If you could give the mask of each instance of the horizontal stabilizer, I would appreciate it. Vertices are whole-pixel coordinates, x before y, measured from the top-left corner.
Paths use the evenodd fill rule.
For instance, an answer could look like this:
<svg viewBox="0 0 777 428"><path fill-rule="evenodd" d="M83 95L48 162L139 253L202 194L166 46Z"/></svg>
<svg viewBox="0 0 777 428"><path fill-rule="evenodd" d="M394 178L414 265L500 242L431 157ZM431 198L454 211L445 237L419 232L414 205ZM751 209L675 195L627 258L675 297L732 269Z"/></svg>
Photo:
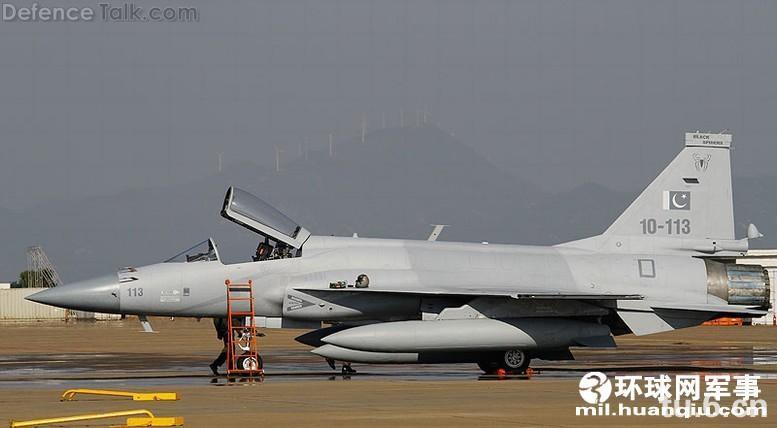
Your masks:
<svg viewBox="0 0 777 428"><path fill-rule="evenodd" d="M761 317L767 312L761 309L744 306L732 305L691 304L660 302L643 302L624 303L619 301L617 313L621 319L635 335L645 335L700 325L704 322L721 316L740 317Z"/></svg>
<svg viewBox="0 0 777 428"><path fill-rule="evenodd" d="M618 314L621 319L635 335L639 336L663 332L674 330L674 328L670 325L657 314L651 311L646 312L638 311L623 311L619 310Z"/></svg>

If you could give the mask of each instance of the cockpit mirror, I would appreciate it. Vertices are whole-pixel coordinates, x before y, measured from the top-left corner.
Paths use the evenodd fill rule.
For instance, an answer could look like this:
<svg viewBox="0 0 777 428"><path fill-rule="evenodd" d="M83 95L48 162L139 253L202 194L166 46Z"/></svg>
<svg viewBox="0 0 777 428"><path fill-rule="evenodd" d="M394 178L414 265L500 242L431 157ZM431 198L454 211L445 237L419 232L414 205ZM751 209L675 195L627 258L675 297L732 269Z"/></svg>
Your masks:
<svg viewBox="0 0 777 428"><path fill-rule="evenodd" d="M213 240L209 238L189 248L166 260L165 263L192 263L197 262L220 261L220 259L217 248Z"/></svg>

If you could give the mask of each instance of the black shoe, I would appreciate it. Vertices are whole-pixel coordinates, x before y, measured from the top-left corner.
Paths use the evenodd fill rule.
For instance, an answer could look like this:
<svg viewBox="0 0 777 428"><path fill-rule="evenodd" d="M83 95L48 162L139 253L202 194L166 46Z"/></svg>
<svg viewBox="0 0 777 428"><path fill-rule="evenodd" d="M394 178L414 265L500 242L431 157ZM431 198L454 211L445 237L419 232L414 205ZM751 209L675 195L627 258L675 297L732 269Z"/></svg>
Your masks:
<svg viewBox="0 0 777 428"><path fill-rule="evenodd" d="M218 367L215 363L211 363L209 366L214 376L218 376L219 375L218 371Z"/></svg>

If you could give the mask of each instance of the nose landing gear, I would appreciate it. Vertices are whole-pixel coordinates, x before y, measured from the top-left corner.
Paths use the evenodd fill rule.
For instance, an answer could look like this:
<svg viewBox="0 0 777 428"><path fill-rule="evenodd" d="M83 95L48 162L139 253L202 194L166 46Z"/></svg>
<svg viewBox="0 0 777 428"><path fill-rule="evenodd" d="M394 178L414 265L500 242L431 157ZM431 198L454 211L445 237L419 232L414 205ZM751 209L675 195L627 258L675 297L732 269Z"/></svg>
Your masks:
<svg viewBox="0 0 777 428"><path fill-rule="evenodd" d="M343 362L342 368L341 371L343 375L348 375L357 373L356 372L356 370L351 367L351 363L349 362ZM335 360L330 358L325 359L327 363L332 370L336 370L336 364Z"/></svg>
<svg viewBox="0 0 777 428"><path fill-rule="evenodd" d="M351 363L349 362L344 362L341 370L343 375L348 375L357 373L356 372L356 370L351 367Z"/></svg>

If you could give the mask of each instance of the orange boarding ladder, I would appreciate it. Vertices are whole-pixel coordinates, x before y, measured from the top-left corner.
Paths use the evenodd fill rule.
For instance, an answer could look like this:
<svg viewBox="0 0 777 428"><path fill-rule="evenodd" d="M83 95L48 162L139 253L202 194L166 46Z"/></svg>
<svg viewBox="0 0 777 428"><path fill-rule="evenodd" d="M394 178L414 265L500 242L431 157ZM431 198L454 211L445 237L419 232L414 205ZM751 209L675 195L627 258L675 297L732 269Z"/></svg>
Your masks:
<svg viewBox="0 0 777 428"><path fill-rule="evenodd" d="M254 300L251 279L246 283L233 283L226 279L227 302L228 341L227 352L227 375L234 374L252 376L263 374L261 359L258 353L257 338L257 329L255 323ZM238 319L245 319L249 320L245 325L241 322L234 322ZM248 310L244 310L247 306Z"/></svg>

